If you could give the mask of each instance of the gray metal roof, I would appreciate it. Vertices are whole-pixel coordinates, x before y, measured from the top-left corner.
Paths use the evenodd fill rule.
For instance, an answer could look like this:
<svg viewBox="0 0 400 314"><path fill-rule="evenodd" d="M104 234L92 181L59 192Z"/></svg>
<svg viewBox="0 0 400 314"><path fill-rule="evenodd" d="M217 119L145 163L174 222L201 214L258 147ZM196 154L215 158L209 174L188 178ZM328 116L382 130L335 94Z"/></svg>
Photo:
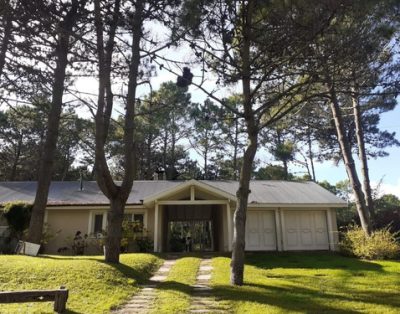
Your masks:
<svg viewBox="0 0 400 314"><path fill-rule="evenodd" d="M331 204L336 206L341 204L345 206L345 202L317 184L312 182L272 181L252 181L250 185L251 193L249 197L249 204L303 205L322 204L328 205ZM98 187L97 183L92 181L84 181L82 192L80 189L80 185L79 181L66 181L62 182L52 182L49 193L48 205L99 205L108 204L108 200L102 193ZM163 181L135 181L133 187L130 197L128 199L127 204L141 204L141 201L153 195L161 192L170 190L186 181ZM36 182L0 182L0 204L18 200L30 202L33 202L36 191ZM215 188L230 194L234 197L239 183L235 181L205 181L201 182Z"/></svg>

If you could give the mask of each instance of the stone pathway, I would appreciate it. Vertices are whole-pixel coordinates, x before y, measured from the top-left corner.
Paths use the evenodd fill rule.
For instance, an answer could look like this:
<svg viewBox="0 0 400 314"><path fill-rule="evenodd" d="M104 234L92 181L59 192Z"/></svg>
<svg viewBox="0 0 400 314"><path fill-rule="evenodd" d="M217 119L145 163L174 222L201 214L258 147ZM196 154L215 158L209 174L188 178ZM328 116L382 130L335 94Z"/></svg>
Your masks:
<svg viewBox="0 0 400 314"><path fill-rule="evenodd" d="M149 283L145 285L140 286L141 290L135 295L125 304L120 308L113 312L115 314L144 314L149 312L152 308L157 295L157 287L159 283L165 281L171 268L175 264L177 256L169 256L167 260L165 260L162 266L158 270L150 279Z"/></svg>
<svg viewBox="0 0 400 314"><path fill-rule="evenodd" d="M189 313L227 313L222 308L218 306L218 300L214 297L212 293L212 289L210 286L210 282L212 274L212 270L211 261L212 256L203 256L205 257L201 260L199 270L198 270L196 283L193 287L192 300L191 305L189 309Z"/></svg>

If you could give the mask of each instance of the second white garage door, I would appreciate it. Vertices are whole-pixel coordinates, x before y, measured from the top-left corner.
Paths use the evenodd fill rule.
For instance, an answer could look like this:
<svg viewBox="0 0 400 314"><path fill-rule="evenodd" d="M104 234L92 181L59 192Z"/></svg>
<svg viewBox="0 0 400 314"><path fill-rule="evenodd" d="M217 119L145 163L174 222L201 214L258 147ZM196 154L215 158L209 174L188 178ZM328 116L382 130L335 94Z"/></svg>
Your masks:
<svg viewBox="0 0 400 314"><path fill-rule="evenodd" d="M294 211L284 211L283 215L284 217L284 240L285 244L284 249L287 250L329 250L329 245L326 214L325 211Z"/></svg>
<svg viewBox="0 0 400 314"><path fill-rule="evenodd" d="M247 211L246 228L246 245L245 249L249 251L255 251L276 250L276 236L275 219L275 215L274 211L269 210L269 211Z"/></svg>

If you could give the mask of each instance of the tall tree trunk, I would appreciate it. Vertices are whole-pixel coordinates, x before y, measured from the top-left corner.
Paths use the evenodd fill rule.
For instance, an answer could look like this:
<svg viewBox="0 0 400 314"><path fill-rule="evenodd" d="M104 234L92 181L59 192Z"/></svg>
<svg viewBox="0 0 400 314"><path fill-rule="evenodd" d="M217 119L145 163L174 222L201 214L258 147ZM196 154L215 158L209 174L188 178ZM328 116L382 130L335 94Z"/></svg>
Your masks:
<svg viewBox="0 0 400 314"><path fill-rule="evenodd" d="M17 169L17 165L18 166L21 153L22 144L23 138L23 134L21 134L19 139L18 142L15 154L14 162L13 163L10 176L9 177L9 181L15 181Z"/></svg>
<svg viewBox="0 0 400 314"><path fill-rule="evenodd" d="M233 180L236 181L238 177L238 167L237 163L238 147L239 144L238 143L239 132L238 119L236 119L235 122L235 130L234 145L233 164L233 172L234 170L233 176Z"/></svg>
<svg viewBox="0 0 400 314"><path fill-rule="evenodd" d="M6 59L6 54L8 50L12 34L12 22L13 16L12 9L10 5L9 1L5 1L5 5L2 9L2 16L3 14L5 20L3 38L1 43L0 58L0 84L3 72Z"/></svg>
<svg viewBox="0 0 400 314"><path fill-rule="evenodd" d="M236 285L243 285L244 275L245 242L245 235L246 215L248 202L248 198L250 193L250 183L253 163L258 144L258 134L255 132L248 135L248 144L243 157L243 164L241 170L239 182L239 188L236 194L237 198L237 205L234 214L233 223L234 227L232 249L231 274L231 284Z"/></svg>
<svg viewBox="0 0 400 314"><path fill-rule="evenodd" d="M118 263L119 259L121 242L122 234L122 223L123 221L125 204L126 200L118 198L113 198L115 199L110 199L110 207L107 213L107 234L105 244L106 249L105 252L105 257L106 261Z"/></svg>
<svg viewBox="0 0 400 314"><path fill-rule="evenodd" d="M250 193L249 189L253 164L258 145L258 137L259 129L256 123L252 106L250 56L250 42L251 30L254 2L250 0L243 8L243 27L243 41L241 49L242 67L242 74L241 72L242 81L244 117L246 125L248 137L248 145L244 153L239 182L239 188L236 193L237 199L237 203L235 211L233 225L234 227L232 249L231 272L230 280L232 285L243 285L244 275L245 241L245 232L246 216L248 201L248 197Z"/></svg>
<svg viewBox="0 0 400 314"><path fill-rule="evenodd" d="M314 157L312 149L312 144L311 135L309 131L310 130L307 130L307 134L308 150L308 159L309 157L312 173L312 181L316 181L315 169L314 164Z"/></svg>
<svg viewBox="0 0 400 314"><path fill-rule="evenodd" d="M366 206L370 215L374 211L373 204L372 193L370 183L368 164L366 153L364 136L359 100L353 88L352 95L352 100L354 119L356 130L356 134L358 149L358 153L361 166L361 173L363 177L363 182L362 184L365 197Z"/></svg>
<svg viewBox="0 0 400 314"><path fill-rule="evenodd" d="M103 193L110 201L110 209L107 216L107 236L105 244L106 248L105 253L105 261L112 263L119 263L120 249L120 244L122 233L122 223L125 204L131 192L136 170L135 142L134 144L136 92L138 75L140 63L140 43L142 36L142 26L143 22L142 17L144 3L141 1L136 1L135 6L135 12L132 19L132 38L131 57L129 67L128 92L127 92L123 139L124 147L124 174L121 185L117 186L114 182L108 167L104 148L108 130L109 121L111 116L113 101L108 96L108 101L105 103L105 95L109 96L107 89L108 80L111 80L110 64L103 64L109 62L113 58L106 58L104 53L103 34L103 26L100 7L100 0L95 0L95 20L97 43L97 49L99 65L99 89L98 106L96 116L96 178L99 186ZM107 45L106 50L108 54L112 55L114 44L113 38L109 38L110 45ZM114 9L114 16L118 16L119 5L115 4ZM117 19L114 19L115 24L111 27L117 27Z"/></svg>
<svg viewBox="0 0 400 314"><path fill-rule="evenodd" d="M357 211L360 219L361 225L364 231L368 235L370 235L371 231L370 215L366 206L364 195L362 191L360 182L357 173L350 145L345 133L344 125L342 115L340 109L339 103L337 97L336 92L332 84L329 88L331 99L330 105L336 129L337 136L346 170L355 198Z"/></svg>
<svg viewBox="0 0 400 314"><path fill-rule="evenodd" d="M56 68L54 74L54 82L52 92L52 100L50 109L48 114L47 127L47 132L42 157L41 155L40 166L38 176L37 189L30 222L28 237L28 241L39 244L41 240L43 230L44 216L51 180L53 170L54 158L58 137L61 113L62 111L62 100L64 92L64 86L68 59L70 34L75 23L79 6L79 0L74 0L70 9L63 20L60 24L60 32L58 35L58 43L55 51L57 59Z"/></svg>

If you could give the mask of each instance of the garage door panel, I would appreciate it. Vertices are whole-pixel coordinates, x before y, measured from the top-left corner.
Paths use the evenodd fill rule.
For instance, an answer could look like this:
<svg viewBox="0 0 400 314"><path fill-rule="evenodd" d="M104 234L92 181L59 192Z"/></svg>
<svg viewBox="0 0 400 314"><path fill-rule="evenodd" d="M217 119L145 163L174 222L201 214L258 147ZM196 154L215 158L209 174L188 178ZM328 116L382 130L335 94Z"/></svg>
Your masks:
<svg viewBox="0 0 400 314"><path fill-rule="evenodd" d="M246 230L246 250L261 250L275 250L276 248L275 216L273 211L250 211L247 213Z"/></svg>
<svg viewBox="0 0 400 314"><path fill-rule="evenodd" d="M301 244L307 246L312 246L313 244L313 235L311 229L302 229L300 233L301 240Z"/></svg>
<svg viewBox="0 0 400 314"><path fill-rule="evenodd" d="M326 211L284 211L284 238L287 250L320 250L329 249L329 245L326 215Z"/></svg>
<svg viewBox="0 0 400 314"><path fill-rule="evenodd" d="M286 234L287 240L287 246L290 247L297 247L299 243L298 244L298 240L299 238L297 229L287 229L287 236Z"/></svg>

